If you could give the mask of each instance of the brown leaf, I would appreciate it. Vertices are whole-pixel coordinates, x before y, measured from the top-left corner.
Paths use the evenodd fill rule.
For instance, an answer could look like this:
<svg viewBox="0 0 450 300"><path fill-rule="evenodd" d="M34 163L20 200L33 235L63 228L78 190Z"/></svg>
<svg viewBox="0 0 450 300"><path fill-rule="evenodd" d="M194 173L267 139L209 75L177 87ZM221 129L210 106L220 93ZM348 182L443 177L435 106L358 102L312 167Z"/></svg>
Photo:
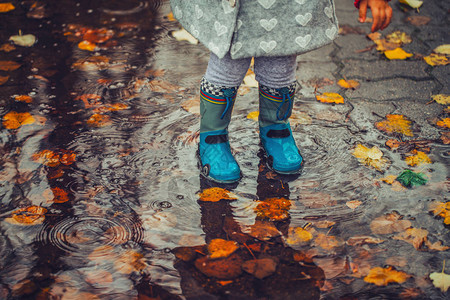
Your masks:
<svg viewBox="0 0 450 300"><path fill-rule="evenodd" d="M356 236L348 239L346 243L351 246L359 246L365 244L379 244L384 242L385 241L374 237L368 236Z"/></svg>
<svg viewBox="0 0 450 300"><path fill-rule="evenodd" d="M448 246L443 246L441 241L437 241L434 243L432 243L428 240L426 240L425 243L428 248L428 249L436 251L445 251L449 249L450 249L450 247Z"/></svg>
<svg viewBox="0 0 450 300"><path fill-rule="evenodd" d="M238 244L234 241L230 241L217 238L219 239L215 239L211 240L207 247L208 251L210 255L208 256L212 259L217 258L222 258L230 256L233 253L239 248Z"/></svg>
<svg viewBox="0 0 450 300"><path fill-rule="evenodd" d="M350 200L352 201L347 201L346 204L349 208L353 210L360 206L363 203L359 200Z"/></svg>
<svg viewBox="0 0 450 300"><path fill-rule="evenodd" d="M412 223L408 220L403 220L401 215L394 211L394 212L386 214L375 219L371 222L370 227L374 234L389 234L395 232L399 232L411 227Z"/></svg>
<svg viewBox="0 0 450 300"><path fill-rule="evenodd" d="M0 70L3 71L12 71L17 69L22 65L18 63L13 61L0 61Z"/></svg>
<svg viewBox="0 0 450 300"><path fill-rule="evenodd" d="M280 221L289 218L289 210L291 206L291 201L287 199L283 198L269 198L262 201L256 206L255 211L258 218L268 219L272 221Z"/></svg>
<svg viewBox="0 0 450 300"><path fill-rule="evenodd" d="M245 261L242 265L242 269L246 272L254 276L259 279L262 279L273 274L276 270L277 263L272 259L270 258L264 258L260 259L256 259Z"/></svg>
<svg viewBox="0 0 450 300"><path fill-rule="evenodd" d="M406 18L406 21L413 25L418 26L422 26L428 24L431 20L431 18L427 16L413 15L415 16L410 16Z"/></svg>
<svg viewBox="0 0 450 300"><path fill-rule="evenodd" d="M385 286L392 282L401 283L405 282L410 276L411 275L406 274L406 273L394 270L390 267L386 268L376 267L372 269L371 269L369 273L364 279L364 281L371 283L373 283L378 286Z"/></svg>
<svg viewBox="0 0 450 300"><path fill-rule="evenodd" d="M56 187L52 188L51 189L53 193L54 197L53 201L56 203L63 203L68 201L69 200L68 195L68 193L64 190L60 188Z"/></svg>
<svg viewBox="0 0 450 300"><path fill-rule="evenodd" d="M8 81L9 77L10 76L0 76L0 85L2 85Z"/></svg>
<svg viewBox="0 0 450 300"><path fill-rule="evenodd" d="M187 247L178 247L173 249L172 251L177 258L187 262L195 259L199 253L205 255L206 255L205 251L205 247L206 246L202 245L201 246Z"/></svg>
<svg viewBox="0 0 450 300"><path fill-rule="evenodd" d="M4 44L0 46L0 51L9 52L10 52L16 49L16 47L14 45L7 43Z"/></svg>
<svg viewBox="0 0 450 300"><path fill-rule="evenodd" d="M400 240L402 240L413 245L416 250L420 250L423 244L427 239L428 231L423 229L413 228L409 228L405 230L405 231L394 236L393 239Z"/></svg>
<svg viewBox="0 0 450 300"><path fill-rule="evenodd" d="M195 262L195 267L202 273L209 277L213 277L221 279L231 279L239 276L242 272L241 266L243 262L242 258L235 253L228 257L219 259L210 259L206 256L198 259Z"/></svg>
<svg viewBox="0 0 450 300"><path fill-rule="evenodd" d="M318 246L328 251L340 246L343 245L343 241L341 239L334 236L330 236L320 233L319 233L315 239L314 241L314 245Z"/></svg>
<svg viewBox="0 0 450 300"><path fill-rule="evenodd" d="M261 220L255 220L255 224L251 225L249 235L260 240L269 240L274 237L280 236L281 233L279 231L271 221Z"/></svg>

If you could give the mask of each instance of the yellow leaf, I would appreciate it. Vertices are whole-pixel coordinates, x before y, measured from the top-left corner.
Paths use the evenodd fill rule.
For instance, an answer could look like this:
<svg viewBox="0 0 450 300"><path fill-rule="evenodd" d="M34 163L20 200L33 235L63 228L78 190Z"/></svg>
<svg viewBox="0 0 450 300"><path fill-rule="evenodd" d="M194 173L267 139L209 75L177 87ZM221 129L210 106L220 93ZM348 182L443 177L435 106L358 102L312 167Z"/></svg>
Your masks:
<svg viewBox="0 0 450 300"><path fill-rule="evenodd" d="M450 103L450 96L445 94L437 94L439 95L434 95L433 94L432 99L439 104L445 105L449 105Z"/></svg>
<svg viewBox="0 0 450 300"><path fill-rule="evenodd" d="M371 166L380 171L383 167L388 161L388 160L382 157L383 153L380 149L375 146L371 148L366 147L362 144L358 144L355 148L353 152L353 155L357 158L358 158L360 162L366 165Z"/></svg>
<svg viewBox="0 0 450 300"><path fill-rule="evenodd" d="M412 42L412 40L410 36L404 32L398 31L396 31L386 36L386 38L387 42L391 43L395 43L400 45L404 44L408 44Z"/></svg>
<svg viewBox="0 0 450 300"><path fill-rule="evenodd" d="M321 102L328 103L338 103L336 104L344 103L344 99L340 94L336 93L324 93L321 95L316 95L316 99Z"/></svg>
<svg viewBox="0 0 450 300"><path fill-rule="evenodd" d="M344 88L349 89L355 89L359 87L359 82L355 80L346 80L342 79L338 81L338 85Z"/></svg>
<svg viewBox="0 0 450 300"><path fill-rule="evenodd" d="M289 245L293 245L310 241L313 237L312 233L309 231L301 227L290 227L289 230L288 235L288 239L287 237L286 241Z"/></svg>
<svg viewBox="0 0 450 300"><path fill-rule="evenodd" d="M390 114L386 115L386 120L381 121L375 123L376 128L380 130L384 131L388 133L399 133L403 134L407 136L413 136L413 134L411 128L411 122L402 115L393 114Z"/></svg>
<svg viewBox="0 0 450 300"><path fill-rule="evenodd" d="M450 286L450 275L447 274L443 272L440 273L434 272L429 275L429 276L432 281L433 281L433 285L438 288L441 289L442 292L447 292Z"/></svg>
<svg viewBox="0 0 450 300"><path fill-rule="evenodd" d="M92 43L86 40L84 40L78 43L78 45L79 49L84 50L91 51L95 51L95 50L97 46L95 43Z"/></svg>
<svg viewBox="0 0 450 300"><path fill-rule="evenodd" d="M254 112L250 112L247 116L247 118L255 121L258 121L259 115L259 111L252 111Z"/></svg>
<svg viewBox="0 0 450 300"><path fill-rule="evenodd" d="M406 274L406 273L394 270L392 270L392 267L384 268L379 267L375 267L369 271L369 273L364 279L364 281L380 286L385 286L389 284L391 282L402 283L406 281L410 276L411 275Z"/></svg>
<svg viewBox="0 0 450 300"><path fill-rule="evenodd" d="M407 164L411 166L415 166L424 164L428 164L432 163L432 162L426 153L421 151L413 150L412 152L414 155L406 157L405 160Z"/></svg>
<svg viewBox="0 0 450 300"><path fill-rule="evenodd" d="M0 3L0 13L7 12L15 9L14 5L11 3Z"/></svg>
<svg viewBox="0 0 450 300"><path fill-rule="evenodd" d="M440 127L450 128L450 118L444 118L444 119L437 121L436 125Z"/></svg>
<svg viewBox="0 0 450 300"><path fill-rule="evenodd" d="M31 124L35 122L35 120L33 116L29 113L28 112L22 113L12 111L8 113L3 117L3 126L8 129L16 129L23 125Z"/></svg>
<svg viewBox="0 0 450 300"><path fill-rule="evenodd" d="M173 12L171 12L167 15L167 19L172 22L177 20L175 18Z"/></svg>
<svg viewBox="0 0 450 300"><path fill-rule="evenodd" d="M450 63L446 55L442 54L437 54L433 53L428 56L425 56L424 59L429 65L433 66L442 65L446 65Z"/></svg>
<svg viewBox="0 0 450 300"><path fill-rule="evenodd" d="M36 42L36 38L35 36L31 34L27 34L23 35L19 34L20 35L14 35L9 38L9 40L13 42L16 46L17 45L25 47L29 47L32 46Z"/></svg>
<svg viewBox="0 0 450 300"><path fill-rule="evenodd" d="M236 251L239 247L237 243L233 241L229 241L222 239L213 239L208 245L208 250L210 254L210 258L220 258L227 257Z"/></svg>
<svg viewBox="0 0 450 300"><path fill-rule="evenodd" d="M200 201L213 202L217 202L221 200L237 200L237 199L236 195L225 189L217 187L214 187L203 190L203 192L199 194L200 200L199 198Z"/></svg>
<svg viewBox="0 0 450 300"><path fill-rule="evenodd" d="M45 214L47 211L47 209L40 206L31 206L19 209L12 212L12 218L7 218L4 220L12 224L19 225L24 225L29 226L33 225L42 224L45 218Z"/></svg>
<svg viewBox="0 0 450 300"><path fill-rule="evenodd" d="M402 48L397 48L393 50L388 50L384 52L385 56L389 59L391 60L398 59L403 60L405 59L413 56L413 54L405 52Z"/></svg>
<svg viewBox="0 0 450 300"><path fill-rule="evenodd" d="M423 3L423 1L415 0L399 0L400 3L405 4L411 7L412 8L419 8Z"/></svg>
<svg viewBox="0 0 450 300"><path fill-rule="evenodd" d="M343 245L343 241L342 241L334 236L329 236L322 233L319 233L317 237L314 242L314 244L326 250L332 250L332 249L337 247Z"/></svg>
<svg viewBox="0 0 450 300"><path fill-rule="evenodd" d="M441 54L450 55L450 44L445 44L440 46L439 46L433 50L436 53Z"/></svg>
<svg viewBox="0 0 450 300"><path fill-rule="evenodd" d="M397 177L397 175L386 175L388 176L378 179L388 184L393 184Z"/></svg>
<svg viewBox="0 0 450 300"><path fill-rule="evenodd" d="M431 204L430 205L429 210L433 212L435 216L439 216L444 218L444 224L449 225L450 225L450 201L449 201L445 203L443 202L434 202Z"/></svg>

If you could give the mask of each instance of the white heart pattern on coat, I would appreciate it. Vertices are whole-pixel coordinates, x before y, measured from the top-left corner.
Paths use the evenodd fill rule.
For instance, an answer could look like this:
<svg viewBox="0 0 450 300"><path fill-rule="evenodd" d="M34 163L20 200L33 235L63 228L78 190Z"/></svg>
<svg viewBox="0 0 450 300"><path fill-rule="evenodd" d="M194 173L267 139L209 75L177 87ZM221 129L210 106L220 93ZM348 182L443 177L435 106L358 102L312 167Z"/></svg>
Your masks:
<svg viewBox="0 0 450 300"><path fill-rule="evenodd" d="M198 5L196 5L195 8L196 15L197 19L199 19L203 17L203 9L202 11Z"/></svg>
<svg viewBox="0 0 450 300"><path fill-rule="evenodd" d="M192 35L196 38L198 38L199 34L199 33L198 29L197 31L194 25L191 25L190 27L190 31Z"/></svg>
<svg viewBox="0 0 450 300"><path fill-rule="evenodd" d="M296 21L303 26L304 26L312 19L312 15L311 13L307 13L304 15L297 15L295 18Z"/></svg>
<svg viewBox="0 0 450 300"><path fill-rule="evenodd" d="M236 26L234 32L237 32L239 30L243 23L242 20L238 19L236 23Z"/></svg>
<svg viewBox="0 0 450 300"><path fill-rule="evenodd" d="M277 19L273 18L269 20L265 19L261 19L260 21L260 25L267 31L270 31L276 26L278 22Z"/></svg>
<svg viewBox="0 0 450 300"><path fill-rule="evenodd" d="M333 14L333 10L331 6L327 7L325 7L324 10L324 12L328 18L332 18Z"/></svg>
<svg viewBox="0 0 450 300"><path fill-rule="evenodd" d="M233 55L237 53L242 47L242 43L238 42L234 44L233 44L230 50L231 55Z"/></svg>
<svg viewBox="0 0 450 300"><path fill-rule="evenodd" d="M218 54L220 50L221 49L212 42L211 41L208 45L208 47L213 53Z"/></svg>
<svg viewBox="0 0 450 300"><path fill-rule="evenodd" d="M295 41L300 47L304 48L308 45L312 38L313 37L309 34L308 34L304 36L300 36L296 37Z"/></svg>
<svg viewBox="0 0 450 300"><path fill-rule="evenodd" d="M231 6L228 0L222 0L222 6L225 13L226 14L228 14L232 12L232 11L236 8Z"/></svg>
<svg viewBox="0 0 450 300"><path fill-rule="evenodd" d="M273 40L269 42L263 41L260 42L260 48L261 48L267 53L271 52L277 45L277 42L274 40Z"/></svg>
<svg viewBox="0 0 450 300"><path fill-rule="evenodd" d="M259 4L263 6L265 9L269 9L276 1L277 0L257 0Z"/></svg>
<svg viewBox="0 0 450 300"><path fill-rule="evenodd" d="M301 5L305 4L306 0L296 0L294 1Z"/></svg>
<svg viewBox="0 0 450 300"><path fill-rule="evenodd" d="M221 24L220 22L216 21L215 21L214 25L218 36L220 36L226 33L228 30L226 26Z"/></svg>
<svg viewBox="0 0 450 300"><path fill-rule="evenodd" d="M332 27L328 29L327 28L325 32L326 36L330 39L332 39L336 36L337 30L337 28L336 27Z"/></svg>

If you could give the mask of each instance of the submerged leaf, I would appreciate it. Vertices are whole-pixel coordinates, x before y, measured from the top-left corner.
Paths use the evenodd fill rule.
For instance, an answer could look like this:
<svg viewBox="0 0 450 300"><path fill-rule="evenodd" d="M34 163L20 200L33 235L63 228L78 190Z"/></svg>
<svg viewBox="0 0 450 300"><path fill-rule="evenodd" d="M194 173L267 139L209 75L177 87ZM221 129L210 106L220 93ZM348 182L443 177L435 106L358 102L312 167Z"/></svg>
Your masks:
<svg viewBox="0 0 450 300"><path fill-rule="evenodd" d="M21 64L18 63L14 61L0 61L0 70L3 71L13 71L19 68L20 68Z"/></svg>
<svg viewBox="0 0 450 300"><path fill-rule="evenodd" d="M2 85L8 81L9 77L10 76L0 76L0 85Z"/></svg>
<svg viewBox="0 0 450 300"><path fill-rule="evenodd" d="M450 128L450 118L444 118L444 119L437 121L436 124L437 126L446 128Z"/></svg>
<svg viewBox="0 0 450 300"><path fill-rule="evenodd" d="M289 210L291 206L291 201L287 199L283 198L269 198L262 201L256 206L255 210L257 217L274 221L280 221L289 218Z"/></svg>
<svg viewBox="0 0 450 300"><path fill-rule="evenodd" d="M389 133L398 133L403 134L407 136L413 136L412 129L411 131L411 126L412 122L404 117L403 115L393 114L389 114L387 115L386 116L386 120L381 121L375 123L375 127L380 130Z"/></svg>
<svg viewBox="0 0 450 300"><path fill-rule="evenodd" d="M419 172L419 173L414 172L410 170L405 170L398 176L396 180L400 182L403 186L410 188L411 187L418 186L426 184L427 180L424 174Z"/></svg>
<svg viewBox="0 0 450 300"><path fill-rule="evenodd" d="M25 226L37 225L43 223L47 209L43 207L39 206L31 206L19 209L12 212L12 217L4 219L9 223L17 225L27 225Z"/></svg>
<svg viewBox="0 0 450 300"><path fill-rule="evenodd" d="M233 253L239 248L238 244L234 241L230 241L217 238L219 239L215 239L211 240L207 247L208 251L211 255L209 257L213 259L216 258L221 258L230 256Z"/></svg>
<svg viewBox="0 0 450 300"><path fill-rule="evenodd" d="M324 93L321 95L316 95L316 99L321 102L326 103L331 103L342 104L344 103L344 99L340 94L336 93Z"/></svg>
<svg viewBox="0 0 450 300"><path fill-rule="evenodd" d="M246 261L242 264L242 269L246 272L254 276L259 279L262 279L273 274L276 270L277 263L272 259L270 258L263 258L259 259L255 259Z"/></svg>
<svg viewBox="0 0 450 300"><path fill-rule="evenodd" d="M358 158L360 162L366 165L373 167L378 170L381 170L383 167L388 161L388 160L382 157L383 153L380 149L375 146L371 148L366 147L361 144L358 144L355 148L352 154L357 158Z"/></svg>
<svg viewBox="0 0 450 300"><path fill-rule="evenodd" d="M12 111L8 113L3 117L3 126L8 129L16 129L24 125L26 125L31 124L35 122L35 118L29 113L27 112L23 113L19 113L14 111Z"/></svg>
<svg viewBox="0 0 450 300"><path fill-rule="evenodd" d="M414 150L411 152L413 155L406 157L405 160L409 166L416 166L424 164L431 164L432 162L430 158L429 158L427 154L421 151Z"/></svg>
<svg viewBox="0 0 450 300"><path fill-rule="evenodd" d="M394 211L394 212L386 214L382 216L378 217L371 222L370 227L374 234L389 234L395 232L400 232L408 228L413 224L408 220L403 220L401 215Z"/></svg>
<svg viewBox="0 0 450 300"><path fill-rule="evenodd" d="M214 188L210 188L203 190L203 192L199 194L200 200L199 198L200 201L213 202L217 202L221 200L227 200L231 201L233 200L237 200L237 197L231 192L225 189L217 187L212 187Z"/></svg>
<svg viewBox="0 0 450 300"><path fill-rule="evenodd" d="M286 241L289 245L304 244L309 241L312 240L313 236L310 230L305 229L301 227L290 227L289 230L288 235L288 239L287 237Z"/></svg>
<svg viewBox="0 0 450 300"><path fill-rule="evenodd" d="M404 44L408 44L412 42L412 40L410 36L404 32L399 31L395 31L390 34L386 36L386 40L391 43Z"/></svg>
<svg viewBox="0 0 450 300"><path fill-rule="evenodd" d="M217 259L210 259L206 256L200 258L195 261L195 267L202 273L209 277L213 277L221 279L231 279L236 277L242 274L242 267L243 261L241 257L235 253L228 257Z"/></svg>
<svg viewBox="0 0 450 300"><path fill-rule="evenodd" d="M442 292L447 292L450 286L450 275L443 272L440 273L434 272L429 275L429 276L432 281L433 281L433 285L438 288L441 289Z"/></svg>
<svg viewBox="0 0 450 300"><path fill-rule="evenodd" d="M32 103L33 99L33 98L27 95L17 95L19 96L15 96L14 100L15 98L16 101L28 103Z"/></svg>
<svg viewBox="0 0 450 300"><path fill-rule="evenodd" d="M338 238L334 236L329 236L322 233L319 233L315 240L314 239L314 244L326 250L331 250L335 248L344 244L344 242Z"/></svg>
<svg viewBox="0 0 450 300"><path fill-rule="evenodd" d="M385 286L392 282L401 283L405 282L410 276L406 273L394 270L390 267L386 268L379 267L375 267L369 271L369 273L364 279L364 281L374 284L378 286Z"/></svg>
<svg viewBox="0 0 450 300"><path fill-rule="evenodd" d="M402 240L409 243L413 245L416 250L419 250L426 241L427 239L428 231L424 229L414 228L408 228L403 232L393 237L393 239L400 240Z"/></svg>

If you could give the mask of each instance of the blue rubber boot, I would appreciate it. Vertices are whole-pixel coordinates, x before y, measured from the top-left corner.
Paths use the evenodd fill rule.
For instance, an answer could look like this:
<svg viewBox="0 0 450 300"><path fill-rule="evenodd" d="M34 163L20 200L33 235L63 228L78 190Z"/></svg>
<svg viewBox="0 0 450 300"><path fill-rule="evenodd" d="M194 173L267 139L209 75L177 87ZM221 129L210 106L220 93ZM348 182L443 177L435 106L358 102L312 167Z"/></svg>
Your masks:
<svg viewBox="0 0 450 300"><path fill-rule="evenodd" d="M296 174L300 173L303 163L303 159L293 137L291 128L288 120L291 114L295 92L295 82L289 86L277 89L267 87L263 85L259 85L259 96L260 112L259 116L260 134L261 142L269 162L269 166L276 172L282 174Z"/></svg>
<svg viewBox="0 0 450 300"><path fill-rule="evenodd" d="M200 111L201 115L200 130L199 155L202 175L213 181L221 183L233 183L238 181L241 177L240 168L231 152L230 145L228 139L228 131L227 129L231 119L231 115L238 87L229 88L216 86L203 78L200 91Z"/></svg>

